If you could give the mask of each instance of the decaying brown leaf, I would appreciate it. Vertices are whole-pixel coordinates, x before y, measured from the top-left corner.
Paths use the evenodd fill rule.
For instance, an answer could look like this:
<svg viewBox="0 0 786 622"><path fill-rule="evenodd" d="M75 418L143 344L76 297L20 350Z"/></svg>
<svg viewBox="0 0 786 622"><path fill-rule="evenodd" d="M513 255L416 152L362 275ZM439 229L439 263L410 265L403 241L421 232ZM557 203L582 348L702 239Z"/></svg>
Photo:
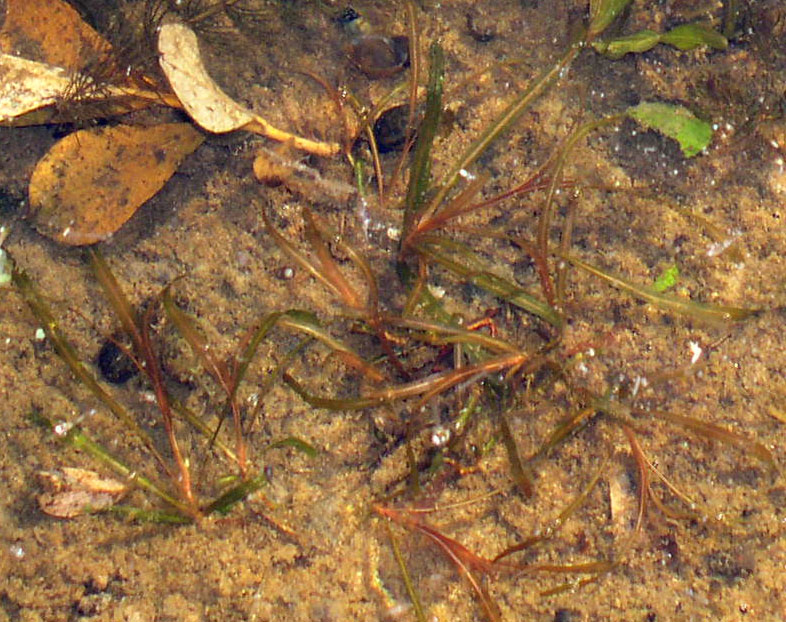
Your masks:
<svg viewBox="0 0 786 622"><path fill-rule="evenodd" d="M60 0L6 0L6 11L5 20L0 31L0 51L68 69L82 68L86 59L91 56L96 57L106 56L111 48L110 44L98 33L86 23L72 7Z"/></svg>
<svg viewBox="0 0 786 622"><path fill-rule="evenodd" d="M329 156L339 154L340 145L305 139L274 127L264 119L232 99L211 78L203 64L196 35L187 25L175 22L162 25L160 29L158 43L160 65L172 88L188 114L205 130L215 133L223 133L241 129L257 133L277 141L290 143L296 148L319 155Z"/></svg>
<svg viewBox="0 0 786 622"><path fill-rule="evenodd" d="M93 128L73 133L54 145L38 163L30 180L29 195L33 224L40 233L67 245L86 245L107 239L125 223L145 201L157 193L174 173L184 158L195 150L204 140L204 136L189 123L173 123L147 127L122 125L109 128Z"/></svg>
<svg viewBox="0 0 786 622"><path fill-rule="evenodd" d="M38 497L39 506L44 513L59 518L72 518L93 512L104 510L112 506L127 493L128 487L115 479L103 478L94 471L79 468L66 467L58 471L39 471L38 476L44 491Z"/></svg>

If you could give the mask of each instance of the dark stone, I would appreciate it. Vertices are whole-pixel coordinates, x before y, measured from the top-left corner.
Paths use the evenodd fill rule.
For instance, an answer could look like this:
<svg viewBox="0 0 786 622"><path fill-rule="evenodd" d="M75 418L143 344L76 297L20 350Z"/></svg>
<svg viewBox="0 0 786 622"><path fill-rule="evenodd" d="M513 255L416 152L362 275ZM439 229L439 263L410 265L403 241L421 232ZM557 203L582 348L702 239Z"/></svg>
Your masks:
<svg viewBox="0 0 786 622"><path fill-rule="evenodd" d="M112 340L108 338L99 351L97 358L97 364L103 379L110 383L119 385L125 383L133 377L137 375L139 371L132 359Z"/></svg>
<svg viewBox="0 0 786 622"><path fill-rule="evenodd" d="M379 153L384 154L402 149L406 141L408 118L409 114L407 106L397 106L387 110L380 115L373 127L373 131Z"/></svg>

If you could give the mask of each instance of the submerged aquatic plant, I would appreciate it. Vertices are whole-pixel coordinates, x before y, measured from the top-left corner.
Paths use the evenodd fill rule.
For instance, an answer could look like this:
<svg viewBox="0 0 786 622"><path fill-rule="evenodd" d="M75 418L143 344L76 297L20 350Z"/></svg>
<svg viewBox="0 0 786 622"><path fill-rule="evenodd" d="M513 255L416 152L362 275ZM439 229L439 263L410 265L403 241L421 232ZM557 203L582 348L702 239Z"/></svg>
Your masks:
<svg viewBox="0 0 786 622"><path fill-rule="evenodd" d="M320 336L324 331L308 317L295 312L267 314L250 331L237 354L226 361L217 358L191 318L176 305L169 285L158 297L167 316L203 367L224 393L224 403L218 404L211 420L196 415L171 395L161 361L160 346L150 330L157 304L150 304L143 313L138 313L127 298L102 255L93 249L88 252L93 272L113 310L130 347L115 340L116 346L130 358L145 378L154 397L165 436L164 448L153 432L141 424L137 415L100 382L82 361L30 278L22 270L12 269L12 280L42 327L47 338L78 381L87 387L94 397L116 417L129 436L128 444L141 444L141 451L151 459L150 465L135 463L109 449L109 440L77 420L50 421L46 413L36 413L35 418L72 446L84 451L122 477L128 486L144 490L164 504L161 510L111 504L106 507L91 507L90 503L72 509L72 515L98 510L109 510L139 519L166 522L185 522L198 521L212 514L224 514L234 505L261 489L268 482L262 466L252 462L245 437L252 420L242 410L238 398L238 390L261 342L277 324ZM212 455L220 455L234 472L213 482L196 483L192 475L193 467ZM303 440L294 437L273 442L268 448L291 446L312 456L315 450ZM225 440L220 430L227 417L231 422L233 442ZM258 459L265 451L253 451ZM168 483L160 481L161 474L169 479Z"/></svg>
<svg viewBox="0 0 786 622"><path fill-rule="evenodd" d="M648 102L576 125L543 165L515 186L483 197L492 175L479 164L538 98L552 90L580 54L602 54L612 58L643 51L662 41L687 50L703 44L722 50L724 38L702 26L602 39L629 0L591 1L590 21L559 58L521 90L436 179L433 172L447 85L444 53L438 42L430 45L427 63L419 47L418 7L407 1L410 70L407 83L396 84L381 102L361 103L344 89L335 89L335 99L343 115L356 114L342 143L357 179L356 198L366 202L365 161L375 171L378 208L400 207L400 240L397 249L376 264L312 208L301 212L305 245L285 234L278 218L256 204L270 237L288 259L327 290L335 303L319 310L338 320L328 328L311 311L270 311L250 330L238 354L225 361L215 355L191 318L177 306L170 284L159 297L160 306L222 395L208 424L171 399L150 327L154 305L140 315L130 304L99 253L90 252L93 269L131 345L127 349L153 390L165 435L164 444L139 425L136 417L87 371L29 278L15 270L14 282L73 374L112 412L152 459L147 471L128 464L72 421L65 426L65 438L162 502L165 511L123 510L137 517L187 522L224 512L265 485L260 449L249 446L247 433L253 419L238 403L238 390L260 343L275 326L295 332L304 340L285 355L278 378L314 408L371 411L374 435L393 453L398 446L407 470L367 502L376 521L384 520L416 619L425 621L427 607L407 563L409 539L420 538L440 554L466 580L487 620L504 619L489 583L500 576L567 575L570 579L547 589L549 594L572 589L612 571L628 559L653 507L670 519L707 517L700 501L656 462L644 440L651 429L665 426L705 441L723 443L777 471L771 451L750 437L695 417L669 411L657 393L668 381L691 378L697 368L686 366L630 385L624 368L593 384L585 379L586 360L612 340L615 327L598 326L586 342L573 343L568 325L588 305L570 279L584 272L672 317L728 328L761 314L762 310L702 303L615 275L575 248L572 231L582 222L581 195L594 189L565 175L566 168L587 137L616 126L627 116L678 141L685 158L702 153L711 139L711 126L680 107ZM578 492L552 519L544 518L527 533L516 527L515 540L495 554L480 555L438 526L439 517L478 498L447 506L448 484L479 472L498 448L506 457L509 483L480 496L485 500L504 496L532 505L539 500L545 463L589 435L604 442L593 454L599 466L569 477ZM630 536L612 550L583 550L581 561L554 562L561 529L596 501L612 460L635 464L636 512ZM308 362L297 354L317 342L358 381L358 393L323 395L310 387ZM405 92L408 117L398 163L386 179L373 128L381 112ZM540 208L532 237L500 228L487 215L513 197L530 198ZM231 485L196 486L191 475L198 438L203 452L220 454L234 472ZM524 284L508 270L512 257L532 265L536 278ZM308 167L263 149L266 158L290 173ZM325 180L316 173L296 183L327 196ZM369 154L350 147L360 135L367 137ZM312 448L299 439L284 439L284 443L312 453ZM536 437L523 438L522 421L538 429ZM572 196L561 213L557 198L567 189ZM421 72L428 65L425 98L421 97ZM541 413L560 412L558 422ZM479 314L476 302L492 307ZM602 188L612 194L626 190Z"/></svg>
<svg viewBox="0 0 786 622"><path fill-rule="evenodd" d="M398 270L406 301L402 308L382 310L376 293L370 305L356 303L360 298L312 232L308 237L318 261L309 259L291 240L285 240L265 217L269 231L288 256L328 287L342 302L344 313L361 322L383 343L391 369L367 380L367 388L355 397L325 397L314 394L290 371L283 380L312 406L337 410L380 408L402 402L407 414L402 435L409 467L406 479L390 485L386 502L374 505L373 513L432 543L467 581L488 620L500 620L501 614L485 583L496 574L548 572L585 576L546 590L549 595L595 580L624 562L653 505L669 519L707 517L709 513L649 459L639 439L651 422L667 423L702 439L724 443L765 464L772 473L778 473L774 458L766 447L742 435L693 417L644 406L643 395L656 396L661 380L653 378L631 393L611 382L603 391L586 387L575 368L583 365L582 348L565 343L565 326L570 317L567 276L571 267L585 271L662 311L712 325L729 326L760 314L760 310L700 303L620 278L577 257L572 248L572 229L580 218L574 201L562 223L559 248L552 248L556 196L562 188L579 188L579 183L565 179L563 172L573 150L591 134L617 125L627 116L678 141L685 157L694 157L707 147L712 137L711 125L678 106L645 102L620 113L581 124L526 182L488 199L478 197L489 180L488 174L468 172L536 99L554 85L583 49L593 49L614 58L642 51L662 40L688 49L705 44L723 50L725 38L702 27L679 28L643 47L617 39L601 42L600 37L628 1L593 3L589 27L557 62L532 81L449 167L439 180L431 179L432 150L440 119L445 78L443 54L438 44L431 45L424 111L409 167L406 194L399 199L403 210ZM539 465L592 425L624 441L637 468L638 507L631 537L616 551L584 562L567 564L511 561L511 555L546 550L560 528L586 504L601 478L611 452L572 503L552 521L545 534L525 537L490 560L479 556L422 518L424 512L448 511L435 502L447 472L462 473L467 461L481 461L497 442L503 446L508 459L511 483L526 501L537 495L536 473ZM447 310L450 303L433 296L428 282L439 269L495 298L499 304L528 313L534 334L522 340L521 331L491 320L495 333L487 336L462 324L461 316ZM484 225L462 226L463 217L483 213L510 197L546 191L533 241ZM552 400L567 409L565 417L540 439L531 455L523 457L509 419L531 414L535 395L538 402ZM524 251L536 268L540 290L528 290L499 269L498 258L489 262L479 250L484 240L504 242ZM423 603L395 535L389 534L417 619L425 619ZM338 242L333 252L349 256L368 284L376 281L366 266ZM451 414L447 421L436 422L423 414L437 405ZM674 508L654 491L660 487L684 508ZM389 498L410 497L411 506L393 505ZM418 50L412 50L413 68L422 64ZM423 365L423 351L431 351L432 363ZM418 77L413 71L411 92L415 93ZM313 231L314 221L307 215L307 231ZM396 179L377 186L395 188ZM317 237L335 239L326 232Z"/></svg>

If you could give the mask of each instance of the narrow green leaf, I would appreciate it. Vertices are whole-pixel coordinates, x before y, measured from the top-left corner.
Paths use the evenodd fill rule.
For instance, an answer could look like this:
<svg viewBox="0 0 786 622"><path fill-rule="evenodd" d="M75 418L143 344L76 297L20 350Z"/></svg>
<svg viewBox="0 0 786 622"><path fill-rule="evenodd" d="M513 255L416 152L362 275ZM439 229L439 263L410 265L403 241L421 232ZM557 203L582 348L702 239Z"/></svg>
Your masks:
<svg viewBox="0 0 786 622"><path fill-rule="evenodd" d="M635 284L584 262L575 257L564 254L563 258L575 266L606 281L615 287L649 303L653 304L664 311L673 312L699 320L717 324L725 322L745 320L760 313L760 309L752 309L708 304L692 301L688 299L659 292L653 288Z"/></svg>
<svg viewBox="0 0 786 622"><path fill-rule="evenodd" d="M26 273L15 268L12 272L12 279L20 294L29 307L33 314L40 323L49 341L57 353L78 380L84 384L98 400L99 400L125 425L136 435L163 465L165 461L156 449L150 436L139 425L129 410L98 382L95 377L81 361L76 351L59 327L51 311L39 293Z"/></svg>
<svg viewBox="0 0 786 622"><path fill-rule="evenodd" d="M440 207L451 190L462 177L462 172L468 170L486 151L490 146L518 120L531 103L563 76L572 62L583 48L579 43L569 47L560 59L530 82L528 86L510 102L498 118L486 127L480 135L453 164L449 171L436 186L436 192L424 209L425 213L432 214Z"/></svg>
<svg viewBox="0 0 786 622"><path fill-rule="evenodd" d="M331 336L326 329L322 327L314 315L309 312L294 310L290 310L280 316L279 321L280 326L303 333L319 341L334 351L345 363L362 372L368 377L378 381L383 380L384 376L373 364L367 362L348 345Z"/></svg>
<svg viewBox="0 0 786 622"><path fill-rule="evenodd" d="M544 456L548 456L552 450L569 437L579 430L586 426L599 411L594 406L581 409L571 414L565 419L558 423L548 436L548 437L530 457L530 461Z"/></svg>
<svg viewBox="0 0 786 622"><path fill-rule="evenodd" d="M290 447L295 449L306 455L310 458L314 458L319 454L319 450L312 445L301 439L296 437L287 437L287 438L274 442L267 448L272 449L286 447Z"/></svg>
<svg viewBox="0 0 786 622"><path fill-rule="evenodd" d="M469 330L458 324L446 324L413 318L401 318L397 316L383 316L384 321L389 325L403 327L415 331L421 331L412 335L414 339L437 345L452 344L474 345L481 346L485 349L495 353L512 352L518 351L518 347L505 340L486 335L475 330Z"/></svg>
<svg viewBox="0 0 786 622"><path fill-rule="evenodd" d="M238 459L237 454L226 445L216 434L216 430L209 426L199 417L178 400L173 400L172 405L172 409L198 432L208 440L211 446L216 448L225 454L229 460L236 463Z"/></svg>
<svg viewBox="0 0 786 622"><path fill-rule="evenodd" d="M405 587L412 603L417 622L426 622L427 618L424 611L419 594L415 586L415 584L409 572L398 542L393 533L387 520L385 524L394 553L394 555L401 571Z"/></svg>
<svg viewBox="0 0 786 622"><path fill-rule="evenodd" d="M238 386L243 379L254 356L261 342L282 316L282 312L272 312L263 316L259 323L254 330L248 342L236 359L237 364L234 370L234 375L232 399L234 399Z"/></svg>
<svg viewBox="0 0 786 622"><path fill-rule="evenodd" d="M282 378L285 383L302 399L311 406L337 411L342 410L361 410L369 407L378 406L386 402L392 402L394 398L386 400L377 396L371 397L349 398L342 399L324 398L315 395L309 392L289 374L285 373Z"/></svg>
<svg viewBox="0 0 786 622"><path fill-rule="evenodd" d="M194 519L188 516L157 510L147 509L123 505L114 505L104 511L117 515L129 520L160 524L183 525L194 523Z"/></svg>
<svg viewBox="0 0 786 622"><path fill-rule="evenodd" d="M720 33L714 30L705 24L697 23L681 24L660 36L661 42L674 46L681 50L692 50L703 45L719 50L725 50L728 46L728 40Z"/></svg>
<svg viewBox="0 0 786 622"><path fill-rule="evenodd" d="M776 463L773 454L762 444L742 435L717 425L694 418L664 411L656 411L635 411L639 414L650 415L674 423L702 436L737 448L745 452L771 467L776 468Z"/></svg>
<svg viewBox="0 0 786 622"><path fill-rule="evenodd" d="M544 363L539 355L530 356L523 353L506 353L488 359L478 364L435 373L424 378L376 390L362 397L340 399L322 398L310 393L289 374L284 374L282 380L305 401L315 407L333 410L357 410L381 405L408 398L419 397L425 401L458 385L481 381L503 371L512 370L525 372L529 369L534 370Z"/></svg>
<svg viewBox="0 0 786 622"><path fill-rule="evenodd" d="M500 412L499 417L500 431L502 438L503 444L506 450L512 478L519 490L523 495L527 499L531 498L534 492L534 477L530 466L522 461L517 444L505 412Z"/></svg>
<svg viewBox="0 0 786 622"><path fill-rule="evenodd" d="M116 473L132 484L154 494L186 516L190 515L189 508L168 493L151 479L131 468L100 443L94 440L77 425L66 423L62 423L56 426L45 416L40 413L34 413L33 418L35 423L50 430L63 441L79 451L83 451L112 469ZM62 426L61 430L55 429Z"/></svg>
<svg viewBox="0 0 786 622"><path fill-rule="evenodd" d="M233 505L241 501L267 484L269 479L262 473L261 475L241 483L225 492L203 509L206 516L216 512L223 514L227 513Z"/></svg>
<svg viewBox="0 0 786 622"><path fill-rule="evenodd" d="M195 320L188 314L180 309L175 302L171 292L172 282L164 288L161 298L166 314L175 327L182 338L186 341L204 369L221 385L225 388L230 396L234 396L234 391L231 387L231 380L226 366L223 361L217 359L212 355L210 346L197 327Z"/></svg>
<svg viewBox="0 0 786 622"><path fill-rule="evenodd" d="M435 42L430 48L430 59L429 80L427 89L426 110L417 141L410 172L410 179L407 194L404 221L404 235L417 223L424 206L425 196L430 183L431 173L431 150L438 128L442 110L442 96L444 77L444 56L441 46Z"/></svg>
<svg viewBox="0 0 786 622"><path fill-rule="evenodd" d="M468 282L526 311L535 315L557 327L562 326L562 316L546 302L537 298L515 283L492 272L484 264L471 250L454 241L435 237L428 237L416 248L419 253Z"/></svg>
<svg viewBox="0 0 786 622"><path fill-rule="evenodd" d="M700 23L692 23L678 26L665 33L657 33L651 30L644 30L628 35L605 41L593 41L592 46L598 52L612 59L618 59L628 53L643 53L653 48L659 43L671 45L683 51L692 50L705 45L718 50L725 50L728 46L728 41L723 35Z"/></svg>
<svg viewBox="0 0 786 622"><path fill-rule="evenodd" d="M644 30L633 34L605 41L593 41L592 46L598 52L612 59L618 59L629 53L641 53L649 50L661 42L661 35L651 30Z"/></svg>
<svg viewBox="0 0 786 622"><path fill-rule="evenodd" d="M655 102L644 102L627 110L626 114L648 128L656 130L673 139L677 140L683 153L687 157L695 156L708 146L712 138L712 127L708 122L700 120L684 107L677 105Z"/></svg>
<svg viewBox="0 0 786 622"><path fill-rule="evenodd" d="M141 325L138 315L120 286L106 261L100 251L91 246L87 252L94 273L106 296L117 316L123 328L132 340L137 353L142 353L144 349Z"/></svg>

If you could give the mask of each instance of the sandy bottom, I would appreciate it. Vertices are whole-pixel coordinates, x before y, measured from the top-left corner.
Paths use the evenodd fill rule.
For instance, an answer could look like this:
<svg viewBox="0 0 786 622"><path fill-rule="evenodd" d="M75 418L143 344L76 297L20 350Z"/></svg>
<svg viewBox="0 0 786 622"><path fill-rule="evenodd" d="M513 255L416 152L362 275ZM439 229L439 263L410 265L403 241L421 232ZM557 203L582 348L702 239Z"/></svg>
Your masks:
<svg viewBox="0 0 786 622"><path fill-rule="evenodd" d="M0 295L0 429L5 440L0 457L0 621L274 621L417 620L390 539L396 541L421 598L425 619L457 622L490 619L474 589L423 524L432 526L484 559L556 526L555 520L601 470L597 485L552 537L507 559L528 569L498 568L487 576L470 567L503 620L664 622L786 619L786 486L777 471L786 459L786 269L786 125L782 95L786 86L786 53L772 42L786 38L784 9L776 0L742 4L739 33L728 50L683 52L664 47L613 62L585 50L572 67L468 173L491 175L482 196L490 197L525 181L577 125L646 100L680 102L718 125L711 148L694 159L684 159L675 143L626 122L582 140L569 158L565 176L576 187L558 195L553 243L569 209L575 209L572 253L636 283L651 283L672 264L681 270L675 294L701 301L763 310L744 323L712 325L649 306L576 269L568 270L565 340L554 360L572 355L567 380L536 373L508 422L521 454L529 456L590 393L648 412L630 422L644 455L676 488L652 483L659 504L649 502L641 531L635 529L641 478L630 441L612 414L600 415L534 465L535 491L529 500L514 488L494 407L478 411L467 437L417 497L407 492L406 420L430 425L412 441L414 455L427 467L436 424L449 430L471 387L462 387L436 399L415 417L412 402L346 413L310 407L278 379L260 403L248 443L252 468L267 470L271 484L227 516L184 527L135 522L104 514L59 521L40 512L38 471L73 466L111 473L31 422L34 411L57 421L75 421L129 465L166 483L155 462L73 377L48 342L36 338L37 321L12 287ZM310 207L367 258L381 285L382 307L400 313L405 295L394 270L402 188L379 206L370 166L366 166L371 232L363 234L357 199L336 198L323 187L305 182L269 188L254 180L251 164L264 139L241 133L209 139L102 250L130 300L143 305L177 277L176 300L195 317L219 359L236 351L250 327L270 310L303 309L315 312L332 332L370 358L381 352L374 340L352 331L338 301L276 246L262 222L261 209L305 253L302 207ZM200 34L208 69L229 93L300 135L336 139L344 135L334 102L304 71L348 88L361 105L378 102L407 75L369 80L346 57L348 37L333 20L344 6L299 2L282 9L261 1L241 3L261 15ZM559 56L585 6L522 2L428 2L417 11L423 48L438 39L446 50L445 117L436 141L434 175L439 176L530 80ZM41 236L23 218L27 184L36 162L57 139L54 127L0 129L0 215L13 231L4 246L45 295L62 328L90 368L102 342L118 328L81 250L62 247ZM532 317L434 267L431 280L448 310L472 320L495 308L501 336L530 352L544 345L542 326ZM213 425L221 391L159 312L155 332L173 394ZM289 362L290 372L320 396L355 396L374 387L316 345ZM512 198L463 222L534 240L543 192ZM245 412L252 412L261 387L301 339L297 331L277 330L262 343L239 394ZM636 2L624 32L710 18L722 22L722 9ZM198 488L208 500L219 493L217 478L233 470L183 424L177 424ZM523 252L510 243L457 233L530 291L538 291L537 275ZM157 439L164 433L147 385L136 379L112 390ZM363 1L354 6L380 34L407 34L406 10ZM714 424L735 433L735 444L714 441L658 414L665 412ZM345 159L303 158L326 179L352 185L354 176ZM615 561L606 574L554 573L533 566L581 564ZM319 449L317 457L271 443L292 436ZM411 527L382 520L373 509L395 506ZM159 507L155 499L134 490L124 502L139 507ZM436 350L415 351L407 363L432 366ZM757 459L755 441L773 453L776 469ZM354 285L362 282L348 261L339 262ZM382 167L392 175L398 155L383 155ZM417 506L437 510L416 516L402 511Z"/></svg>

